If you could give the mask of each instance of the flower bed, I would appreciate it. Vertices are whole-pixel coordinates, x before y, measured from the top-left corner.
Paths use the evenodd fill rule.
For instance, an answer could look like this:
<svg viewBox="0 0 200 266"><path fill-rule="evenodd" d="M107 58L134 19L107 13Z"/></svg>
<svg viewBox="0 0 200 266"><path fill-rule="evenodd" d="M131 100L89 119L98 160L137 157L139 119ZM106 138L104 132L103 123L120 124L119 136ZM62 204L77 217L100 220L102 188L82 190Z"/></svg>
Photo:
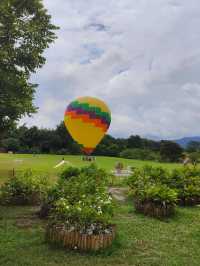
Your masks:
<svg viewBox="0 0 200 266"><path fill-rule="evenodd" d="M113 206L112 199L107 190L108 179L106 173L94 165L80 169L80 172L72 171L78 174L75 176L69 176L66 178L61 177L56 187L50 192L47 203L51 206L49 213L49 220L47 230L47 241L51 243L58 242L63 246L69 248L75 248L82 250L97 250L106 247L110 245L115 235L115 231L111 225L111 218L113 214Z"/></svg>

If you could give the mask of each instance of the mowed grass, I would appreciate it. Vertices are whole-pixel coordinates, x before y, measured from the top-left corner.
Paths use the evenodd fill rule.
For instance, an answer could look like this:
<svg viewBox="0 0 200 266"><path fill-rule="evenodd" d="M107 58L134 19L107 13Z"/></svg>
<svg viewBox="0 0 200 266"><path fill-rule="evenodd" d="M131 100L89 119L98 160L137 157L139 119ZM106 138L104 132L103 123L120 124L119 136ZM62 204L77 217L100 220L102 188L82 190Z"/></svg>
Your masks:
<svg viewBox="0 0 200 266"><path fill-rule="evenodd" d="M78 156L46 155L42 155L20 154L0 154L0 174L9 170L15 169L17 171L21 170L32 169L33 171L44 172L52 174L58 174L62 169L62 167L55 169L54 166L56 165L64 158L68 163L67 165L70 165L79 167L84 166L90 164L90 162L86 162L82 160L82 156ZM178 164L162 163L147 161L143 161L126 159L120 158L110 157L96 156L95 162L98 166L103 168L108 171L113 170L117 162L122 162L125 167L140 167L144 165L162 166L169 169L171 169L181 166ZM66 163L65 166L66 167Z"/></svg>
<svg viewBox="0 0 200 266"><path fill-rule="evenodd" d="M38 219L35 214L36 209L32 207L1 207L0 212L0 265L7 266L23 266L28 265L32 266L49 265L54 266L58 265L75 266L129 266L140 266L144 265L153 266L200 266L200 254L199 250L200 244L200 232L199 228L200 214L200 207L186 208L178 208L176 216L165 221L156 220L134 212L134 208L131 200L124 203L117 203L116 210L116 214L113 221L117 226L117 237L112 247L106 251L96 254L82 254L75 251L71 251L56 247L49 246L45 241L45 222Z"/></svg>

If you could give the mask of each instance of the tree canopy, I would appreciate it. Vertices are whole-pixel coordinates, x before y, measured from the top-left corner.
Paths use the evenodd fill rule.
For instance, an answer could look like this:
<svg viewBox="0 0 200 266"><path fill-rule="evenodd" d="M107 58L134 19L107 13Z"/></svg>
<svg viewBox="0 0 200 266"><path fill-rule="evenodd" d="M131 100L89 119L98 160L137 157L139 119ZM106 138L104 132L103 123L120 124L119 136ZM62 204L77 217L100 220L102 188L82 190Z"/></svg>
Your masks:
<svg viewBox="0 0 200 266"><path fill-rule="evenodd" d="M54 41L56 37L54 31L58 28L51 23L51 17L45 9L41 0L1 0L0 3L0 141L5 132L19 119L24 115L29 115L35 112L36 108L33 103L34 95L37 85L29 83L30 74L35 72L37 68L42 67L45 62L45 59L43 55L44 50Z"/></svg>

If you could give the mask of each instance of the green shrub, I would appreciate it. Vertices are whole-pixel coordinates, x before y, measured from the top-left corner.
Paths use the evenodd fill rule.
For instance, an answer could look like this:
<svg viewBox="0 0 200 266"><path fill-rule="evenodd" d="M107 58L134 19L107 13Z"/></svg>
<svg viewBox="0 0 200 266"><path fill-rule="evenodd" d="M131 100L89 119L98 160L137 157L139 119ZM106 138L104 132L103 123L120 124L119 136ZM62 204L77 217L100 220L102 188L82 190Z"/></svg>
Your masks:
<svg viewBox="0 0 200 266"><path fill-rule="evenodd" d="M46 198L48 189L49 189L50 185L46 176L38 176L34 174L31 170L28 170L23 173L11 178L1 187L0 192L0 200L1 204L23 205L37 205L39 204Z"/></svg>
<svg viewBox="0 0 200 266"><path fill-rule="evenodd" d="M68 180L69 178L78 176L80 174L80 170L79 168L70 166L71 167L68 167L64 170L63 171L60 175L60 178L64 180Z"/></svg>
<svg viewBox="0 0 200 266"><path fill-rule="evenodd" d="M178 193L178 197L180 204L187 205L192 205L200 203L200 171L198 168L192 167L184 167L181 169L176 170L178 169L172 171L170 178L170 187L176 189L177 193Z"/></svg>
<svg viewBox="0 0 200 266"><path fill-rule="evenodd" d="M143 190L138 190L136 191L135 196L141 200L142 201L148 201L162 203L168 203L172 204L176 203L177 199L177 195L176 191L168 187L167 185L163 184L151 184L150 186L146 185Z"/></svg>
<svg viewBox="0 0 200 266"><path fill-rule="evenodd" d="M196 167L183 167L179 169L172 170L171 173L163 168L159 168L150 166L147 166L140 169L134 169L132 176L128 180L128 184L134 196L142 200L164 201L172 203L176 201L174 197L173 201L173 195L177 194L177 202L183 205L192 205L200 203L200 170Z"/></svg>
<svg viewBox="0 0 200 266"><path fill-rule="evenodd" d="M98 168L94 165L87 167L81 168L79 176L73 177L69 179L58 183L55 190L50 192L47 200L51 201L52 206L50 218L50 222L55 223L63 223L66 225L72 226L78 229L85 230L92 225L95 227L95 230L100 227L106 227L110 222L113 212L113 206L112 199L107 190L108 179L107 175L103 170Z"/></svg>
<svg viewBox="0 0 200 266"><path fill-rule="evenodd" d="M177 195L176 190L171 188L168 186L169 180L168 173L165 169L161 168L158 168L146 166L141 169L135 169L132 175L128 179L128 184L131 189L132 194L138 199L142 201L160 202L161 203L163 202L167 203L172 204L176 203L177 199Z"/></svg>
<svg viewBox="0 0 200 266"><path fill-rule="evenodd" d="M133 173L128 179L128 184L130 188L135 188L136 185L137 187L138 182L143 182L141 183L147 182L148 184L153 183L151 184L158 183L166 184L167 185L170 181L170 177L169 172L165 169L161 167L145 166L141 168L134 168L132 169Z"/></svg>
<svg viewBox="0 0 200 266"><path fill-rule="evenodd" d="M177 200L177 194L176 189L174 189L169 186L170 180L169 172L163 168L150 166L146 166L140 169L134 169L133 174L128 179L128 184L131 190L131 192L134 198L135 206L136 210L142 212L146 215L149 215L155 217L165 217L170 215L174 213L174 208L176 204Z"/></svg>

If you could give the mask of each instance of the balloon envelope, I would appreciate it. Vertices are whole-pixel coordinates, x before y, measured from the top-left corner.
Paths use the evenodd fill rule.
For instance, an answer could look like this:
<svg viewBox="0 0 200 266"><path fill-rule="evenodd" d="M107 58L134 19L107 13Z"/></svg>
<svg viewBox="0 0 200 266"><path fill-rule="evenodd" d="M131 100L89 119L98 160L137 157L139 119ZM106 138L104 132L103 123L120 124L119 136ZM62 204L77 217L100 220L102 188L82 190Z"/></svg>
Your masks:
<svg viewBox="0 0 200 266"><path fill-rule="evenodd" d="M86 154L90 154L94 150L97 145L102 139L107 131L110 125L111 121L111 113L109 109L106 104L102 101L96 98L90 97L82 97L77 99L70 103L66 110L64 119L65 125L72 137L77 143L81 145L83 150Z"/></svg>

